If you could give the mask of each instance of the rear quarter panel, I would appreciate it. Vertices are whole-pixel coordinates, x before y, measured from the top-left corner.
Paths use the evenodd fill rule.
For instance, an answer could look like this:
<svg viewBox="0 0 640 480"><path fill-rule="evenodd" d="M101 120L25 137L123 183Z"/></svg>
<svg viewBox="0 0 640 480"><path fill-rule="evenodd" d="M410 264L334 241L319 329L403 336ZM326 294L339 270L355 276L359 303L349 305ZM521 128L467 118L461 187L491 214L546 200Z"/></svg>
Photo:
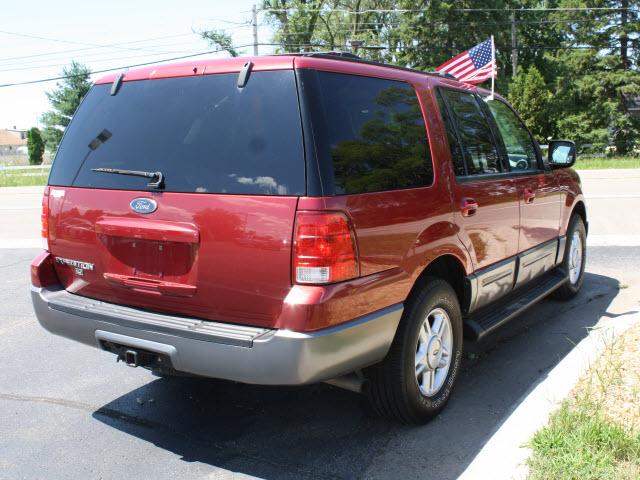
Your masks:
<svg viewBox="0 0 640 480"><path fill-rule="evenodd" d="M439 115L428 94L429 81L406 78L406 71L398 78L390 78L407 81L416 89L424 115L434 167L434 181L431 186L391 191L329 197L304 197L299 200L298 210L332 210L346 212L356 231L362 278L354 281L323 288L321 293L315 287L295 286L289 296L290 320L282 319L284 324L290 324L295 318L294 311L300 316L300 305L310 301L319 303L316 311L307 313L306 322L317 327L327 326L345 315L354 318L405 300L418 277L431 262L443 255L451 255L458 259L467 275L473 271L473 266L467 251L459 240L458 229L453 220L450 189L450 168L448 151L439 126Z"/></svg>

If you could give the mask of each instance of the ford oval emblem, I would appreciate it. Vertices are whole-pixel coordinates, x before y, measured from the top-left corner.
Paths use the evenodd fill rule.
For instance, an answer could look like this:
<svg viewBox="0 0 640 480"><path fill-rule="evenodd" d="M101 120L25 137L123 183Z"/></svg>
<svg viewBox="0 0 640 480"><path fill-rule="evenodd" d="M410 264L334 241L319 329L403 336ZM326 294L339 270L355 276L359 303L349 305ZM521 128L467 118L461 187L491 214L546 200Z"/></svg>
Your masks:
<svg viewBox="0 0 640 480"><path fill-rule="evenodd" d="M135 198L130 202L130 206L133 211L137 213L144 214L149 214L153 212L157 209L157 203L155 200L147 198Z"/></svg>

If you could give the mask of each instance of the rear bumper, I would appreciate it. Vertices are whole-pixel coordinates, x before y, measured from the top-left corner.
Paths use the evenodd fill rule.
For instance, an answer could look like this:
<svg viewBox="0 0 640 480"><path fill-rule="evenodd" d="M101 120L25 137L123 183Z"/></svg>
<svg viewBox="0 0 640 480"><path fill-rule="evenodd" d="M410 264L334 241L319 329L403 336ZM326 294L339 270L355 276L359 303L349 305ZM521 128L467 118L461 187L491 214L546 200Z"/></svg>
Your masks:
<svg viewBox="0 0 640 480"><path fill-rule="evenodd" d="M102 349L107 342L156 353L170 359L173 368L182 372L255 384L288 385L305 384L331 379L375 363L383 359L387 353L395 334L403 309L401 304L383 309L348 323L311 333L305 333L226 324L150 312L108 303L75 295L59 288L39 288L32 286L32 299L36 315L41 325L50 332Z"/></svg>

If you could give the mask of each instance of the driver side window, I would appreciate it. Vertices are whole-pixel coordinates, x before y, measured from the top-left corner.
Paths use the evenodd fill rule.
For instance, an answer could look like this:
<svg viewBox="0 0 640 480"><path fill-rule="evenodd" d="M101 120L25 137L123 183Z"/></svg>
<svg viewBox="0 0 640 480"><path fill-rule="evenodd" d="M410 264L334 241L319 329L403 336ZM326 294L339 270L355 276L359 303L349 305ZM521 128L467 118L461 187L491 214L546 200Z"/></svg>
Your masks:
<svg viewBox="0 0 640 480"><path fill-rule="evenodd" d="M527 129L513 111L504 103L498 100L494 100L486 102L496 123L507 153L511 171L516 171L537 170L538 166L536 150L532 139Z"/></svg>

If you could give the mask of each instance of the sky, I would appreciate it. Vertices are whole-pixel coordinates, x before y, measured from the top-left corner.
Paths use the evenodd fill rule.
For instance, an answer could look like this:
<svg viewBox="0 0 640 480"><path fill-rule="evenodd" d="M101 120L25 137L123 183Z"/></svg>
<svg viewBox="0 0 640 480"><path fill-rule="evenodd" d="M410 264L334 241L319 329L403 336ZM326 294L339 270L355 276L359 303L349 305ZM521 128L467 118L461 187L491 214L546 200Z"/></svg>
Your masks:
<svg viewBox="0 0 640 480"><path fill-rule="evenodd" d="M223 29L233 36L234 45L252 44L251 9L253 4L260 4L259 0L181 0L110 0L102 2L79 0L23 0L3 3L0 18L0 84L12 83L43 79L60 76L62 67L74 60L83 63L94 71L159 60L213 50L196 32L208 29ZM0 87L0 128L27 128L40 125L39 116L50 108L45 92L52 90L57 85L55 81L21 86ZM273 34L263 15L258 13L259 42L270 43ZM260 54L272 53L273 46L259 46ZM252 47L240 49L243 54L252 55ZM226 56L222 53L207 56ZM95 74L92 79L98 78L102 74Z"/></svg>

